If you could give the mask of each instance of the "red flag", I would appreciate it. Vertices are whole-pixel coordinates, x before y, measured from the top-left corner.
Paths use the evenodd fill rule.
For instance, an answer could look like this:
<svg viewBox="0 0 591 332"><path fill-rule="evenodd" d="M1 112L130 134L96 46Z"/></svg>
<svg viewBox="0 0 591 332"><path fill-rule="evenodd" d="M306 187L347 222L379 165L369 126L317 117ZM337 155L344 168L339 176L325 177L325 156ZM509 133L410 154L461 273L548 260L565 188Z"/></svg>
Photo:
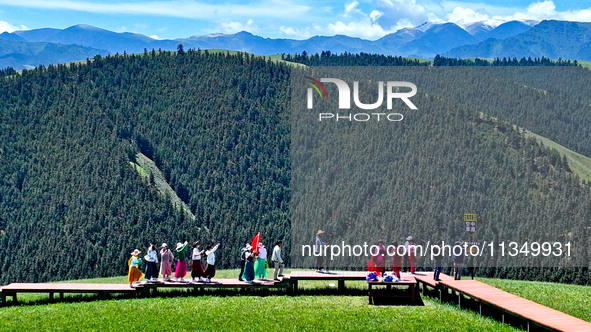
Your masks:
<svg viewBox="0 0 591 332"><path fill-rule="evenodd" d="M260 241L261 233L259 232L254 238L251 243L252 249L253 252L258 254L259 250L259 246L258 248Z"/></svg>

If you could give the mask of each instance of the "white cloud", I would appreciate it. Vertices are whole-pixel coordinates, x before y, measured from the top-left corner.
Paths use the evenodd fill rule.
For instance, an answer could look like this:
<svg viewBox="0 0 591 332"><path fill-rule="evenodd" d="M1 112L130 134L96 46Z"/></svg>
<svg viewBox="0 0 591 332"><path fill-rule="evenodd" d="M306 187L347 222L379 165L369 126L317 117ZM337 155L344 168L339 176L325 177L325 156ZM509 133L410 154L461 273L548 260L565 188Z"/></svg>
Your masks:
<svg viewBox="0 0 591 332"><path fill-rule="evenodd" d="M358 8L359 3L354 1L349 3L345 4L344 9L338 20L324 24L318 24L303 29L289 26L280 26L281 33L288 37L303 39L318 35L344 35L366 39L377 39L396 30L391 30L385 29L380 25L378 21L383 14L381 11L374 9L368 14Z"/></svg>
<svg viewBox="0 0 591 332"><path fill-rule="evenodd" d="M161 38L156 35L150 35L149 37L156 40L161 40Z"/></svg>
<svg viewBox="0 0 591 332"><path fill-rule="evenodd" d="M220 29L216 32L233 33L239 31L260 31L266 36L284 36L301 39L316 35L326 35L343 34L369 39L376 39L402 28L418 25L427 21L434 22L450 21L463 25L479 21L483 21L494 26L508 20L534 20L553 19L591 22L591 7L586 9L558 11L555 4L556 0L532 0L529 6L499 6L479 0L402 0L346 0L339 6L335 7L333 2L320 5L309 0L296 1L284 0L228 0L213 2L209 0L125 0L102 3L97 0L0 0L0 5L56 10L65 10L105 14L119 14L133 16L159 16L185 18L199 20L209 24L210 30ZM12 31L25 28L12 25L6 22L0 21L0 31ZM127 27L148 32L148 25L127 23ZM154 28L149 33L162 34L164 30ZM123 27L118 31L128 31Z"/></svg>
<svg viewBox="0 0 591 332"><path fill-rule="evenodd" d="M0 21L0 33L7 32L13 32L19 30L28 30L27 26L23 25L17 26L11 24L5 21Z"/></svg>
<svg viewBox="0 0 591 332"><path fill-rule="evenodd" d="M236 22L237 21L225 22L221 23L220 27L223 33L234 33L242 31L255 32L257 29L256 25L252 19L248 19L246 23Z"/></svg>
<svg viewBox="0 0 591 332"><path fill-rule="evenodd" d="M370 14L370 18L372 21L373 22L377 21L383 14L383 13L377 10L372 10L372 12Z"/></svg>
<svg viewBox="0 0 591 332"><path fill-rule="evenodd" d="M561 11L557 11L553 1L543 1L541 2L536 2L531 4L524 10L518 11L511 15L501 16L497 16L494 18L505 20L542 20L551 19L573 21L591 22L591 7L586 9Z"/></svg>
<svg viewBox="0 0 591 332"><path fill-rule="evenodd" d="M0 0L0 4L11 6L50 9L60 9L96 13L164 16L197 19L210 19L218 17L254 17L277 18L297 18L311 10L309 6L297 4L286 0L267 0L250 3L225 3L219 2L214 4L189 0L157 1L141 1L109 3L100 3L89 1L51 0Z"/></svg>
<svg viewBox="0 0 591 332"><path fill-rule="evenodd" d="M565 20L574 21L591 22L591 8L587 9L585 9L574 11L567 11L560 13L560 17Z"/></svg>
<svg viewBox="0 0 591 332"><path fill-rule="evenodd" d="M356 7L360 4L359 3L358 1L354 1L347 4L345 4L345 8L344 15L346 16L350 16L354 14L359 14L361 13L359 9Z"/></svg>
<svg viewBox="0 0 591 332"><path fill-rule="evenodd" d="M439 20L438 16L435 13L427 11L425 6L417 2L417 0L373 0L373 2L375 9L382 13L377 20L380 26L387 30L391 30L406 26L407 26L406 22L411 22L411 25L417 25L427 21L434 21Z"/></svg>
<svg viewBox="0 0 591 332"><path fill-rule="evenodd" d="M466 24L476 22L489 20L489 16L485 13L478 11L476 11L470 8L456 7L453 11L446 16L447 20L453 22L460 24Z"/></svg>
<svg viewBox="0 0 591 332"><path fill-rule="evenodd" d="M388 33L378 24L369 20L365 20L361 21L350 22L346 23L341 21L337 21L333 23L328 24L326 31L327 31L329 35L334 35L338 34L362 38L367 39L376 39L383 36Z"/></svg>

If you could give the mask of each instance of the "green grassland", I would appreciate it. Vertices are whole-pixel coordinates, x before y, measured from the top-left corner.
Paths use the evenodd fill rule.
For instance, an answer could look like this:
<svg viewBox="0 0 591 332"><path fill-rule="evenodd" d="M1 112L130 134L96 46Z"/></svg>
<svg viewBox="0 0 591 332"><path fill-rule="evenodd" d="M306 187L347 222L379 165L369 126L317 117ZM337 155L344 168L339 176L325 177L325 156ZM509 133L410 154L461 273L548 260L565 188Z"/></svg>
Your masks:
<svg viewBox="0 0 591 332"><path fill-rule="evenodd" d="M300 287L305 295L289 296L282 292L255 292L247 296L240 292L214 292L199 296L190 296L188 292L164 291L157 298L138 298L127 296L105 300L101 300L88 296L57 303L47 303L41 295L23 294L18 298L22 305L0 308L0 330L73 330L116 331L131 330L154 331L245 331L249 330L280 331L358 331L372 329L388 330L473 331L514 331L514 328L465 310L424 297L425 306L368 306L362 282L348 283L351 295L336 295L336 291L329 281L317 282L301 282ZM126 276L70 281L75 282L110 283L126 283ZM235 278L239 270L225 270L218 273L219 278Z"/></svg>
<svg viewBox="0 0 591 332"><path fill-rule="evenodd" d="M0 309L1 330L83 330L112 331L129 330L156 331L257 331L358 331L372 329L389 330L476 331L513 331L513 328L483 317L469 311L427 300L424 307L392 306L368 306L366 297L350 296L268 296L264 297L244 296L200 296L196 297L170 297L95 301L91 302L59 303L48 305L11 307Z"/></svg>
<svg viewBox="0 0 591 332"><path fill-rule="evenodd" d="M569 168L582 179L586 181L591 181L591 158L580 154L569 149L545 137L536 134L530 131L524 130L524 134L529 137L533 137L544 145L555 150L567 158Z"/></svg>
<svg viewBox="0 0 591 332"><path fill-rule="evenodd" d="M339 295L333 281L300 281L301 296L289 296L281 291L207 291L195 297L189 290L173 289L162 290L159 297L147 298L124 295L102 300L92 295L67 295L65 302L49 303L45 294L19 294L19 305L0 308L0 330L20 330L25 329L48 330L140 330L151 331L164 330L187 331L197 330L204 331L285 330L289 331L360 330L375 328L390 330L475 331L510 331L515 329L454 305L444 304L434 299L423 297L425 306L368 306L364 282L347 282L348 295ZM479 278L483 282L582 319L591 321L591 287L553 283ZM90 283L126 283L126 276L67 281ZM236 278L238 270L219 270L215 278Z"/></svg>
<svg viewBox="0 0 591 332"><path fill-rule="evenodd" d="M486 278L478 278L478 280L511 293L571 315L587 321L591 321L591 286L574 285L544 282L537 282L517 280L505 280Z"/></svg>

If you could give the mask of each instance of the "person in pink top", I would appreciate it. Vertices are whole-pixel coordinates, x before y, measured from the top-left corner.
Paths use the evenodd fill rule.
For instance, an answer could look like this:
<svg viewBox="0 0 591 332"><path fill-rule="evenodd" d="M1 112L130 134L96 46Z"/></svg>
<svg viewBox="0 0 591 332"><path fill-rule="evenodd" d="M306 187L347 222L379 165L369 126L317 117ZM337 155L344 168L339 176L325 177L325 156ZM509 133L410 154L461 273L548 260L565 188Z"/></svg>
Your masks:
<svg viewBox="0 0 591 332"><path fill-rule="evenodd" d="M160 273L163 277L165 281L170 281L170 277L172 274L172 270L171 265L174 258L174 257L171 251L168 247L166 243L163 243L160 250L161 260Z"/></svg>
<svg viewBox="0 0 591 332"><path fill-rule="evenodd" d="M384 241L380 240L377 244L377 251L375 257L374 255L375 272L379 273L379 275L383 275L384 274L386 269L385 262L386 249L384 245Z"/></svg>

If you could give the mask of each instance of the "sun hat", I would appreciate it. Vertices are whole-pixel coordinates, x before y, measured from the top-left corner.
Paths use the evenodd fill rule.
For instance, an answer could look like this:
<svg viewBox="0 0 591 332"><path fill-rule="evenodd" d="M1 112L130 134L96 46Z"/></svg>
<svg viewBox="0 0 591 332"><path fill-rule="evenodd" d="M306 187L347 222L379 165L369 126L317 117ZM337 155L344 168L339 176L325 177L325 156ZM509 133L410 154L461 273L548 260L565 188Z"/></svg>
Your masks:
<svg viewBox="0 0 591 332"><path fill-rule="evenodd" d="M176 249L176 250L180 250L183 246L183 244L179 242L178 244L177 242Z"/></svg>
<svg viewBox="0 0 591 332"><path fill-rule="evenodd" d="M162 243L161 247L164 248L168 248L167 244L166 243Z"/></svg>
<svg viewBox="0 0 591 332"><path fill-rule="evenodd" d="M415 239L410 235L406 237L407 242L408 241L411 241Z"/></svg>
<svg viewBox="0 0 591 332"><path fill-rule="evenodd" d="M136 249L132 252L131 251L131 255L136 256L140 254L141 252L140 250Z"/></svg>
<svg viewBox="0 0 591 332"><path fill-rule="evenodd" d="M320 235L326 233L322 230L318 230L317 235Z"/></svg>

